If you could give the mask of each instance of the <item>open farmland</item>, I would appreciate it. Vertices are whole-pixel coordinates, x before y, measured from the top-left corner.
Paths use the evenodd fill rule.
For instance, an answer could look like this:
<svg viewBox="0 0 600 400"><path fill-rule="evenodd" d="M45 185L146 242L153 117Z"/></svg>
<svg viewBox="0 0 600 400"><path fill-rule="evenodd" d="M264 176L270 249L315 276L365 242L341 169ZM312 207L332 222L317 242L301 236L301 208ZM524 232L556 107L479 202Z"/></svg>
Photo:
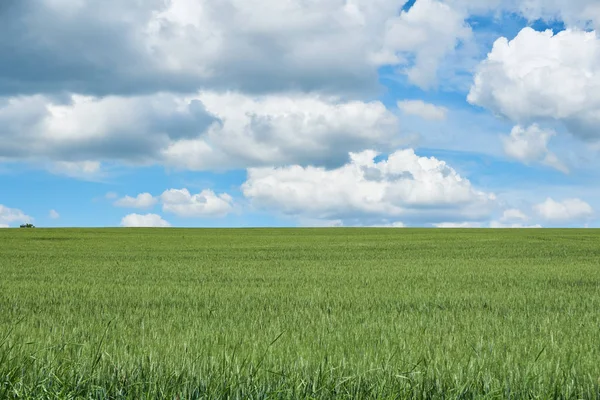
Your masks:
<svg viewBox="0 0 600 400"><path fill-rule="evenodd" d="M600 388L600 230L447 230L425 229L79 229L33 230L5 229L0 231L0 398L26 397L69 398L425 398L437 397L542 398L599 398Z"/></svg>

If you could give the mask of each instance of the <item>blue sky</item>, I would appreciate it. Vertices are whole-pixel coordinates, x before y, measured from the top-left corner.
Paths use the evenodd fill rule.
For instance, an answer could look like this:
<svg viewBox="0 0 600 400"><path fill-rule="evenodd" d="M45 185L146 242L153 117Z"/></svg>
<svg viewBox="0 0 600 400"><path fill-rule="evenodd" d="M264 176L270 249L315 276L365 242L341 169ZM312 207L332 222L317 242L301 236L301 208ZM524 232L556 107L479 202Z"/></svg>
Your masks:
<svg viewBox="0 0 600 400"><path fill-rule="evenodd" d="M212 2L208 0L132 1L25 0L0 9L0 50L6 55L0 61L0 227L13 227L28 221L40 227L164 226L185 227L333 226L599 227L598 157L600 133L600 42L595 30L600 10L593 0L570 1L432 0L327 0L316 2L263 0Z"/></svg>

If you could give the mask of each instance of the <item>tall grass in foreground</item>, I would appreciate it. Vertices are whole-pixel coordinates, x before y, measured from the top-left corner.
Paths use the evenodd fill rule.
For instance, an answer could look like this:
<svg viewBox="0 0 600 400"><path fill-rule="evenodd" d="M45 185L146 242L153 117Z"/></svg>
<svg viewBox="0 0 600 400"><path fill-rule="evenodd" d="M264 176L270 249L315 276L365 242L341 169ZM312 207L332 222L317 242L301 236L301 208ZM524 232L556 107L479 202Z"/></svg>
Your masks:
<svg viewBox="0 0 600 400"><path fill-rule="evenodd" d="M600 230L277 229L223 230L150 229L38 230L0 230L0 398L314 398L600 398Z"/></svg>

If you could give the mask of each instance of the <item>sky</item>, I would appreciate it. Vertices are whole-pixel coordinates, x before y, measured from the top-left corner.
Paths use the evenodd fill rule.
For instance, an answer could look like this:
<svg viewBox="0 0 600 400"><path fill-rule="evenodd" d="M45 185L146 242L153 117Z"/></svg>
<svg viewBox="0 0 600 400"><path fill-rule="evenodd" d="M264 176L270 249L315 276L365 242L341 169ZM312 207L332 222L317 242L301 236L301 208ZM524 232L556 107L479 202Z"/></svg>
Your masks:
<svg viewBox="0 0 600 400"><path fill-rule="evenodd" d="M600 2L594 0L169 0L5 0L0 3L0 119L0 227L15 227L28 222L40 227L274 227L369 226L392 227L600 227L600 39L596 32L600 23Z"/></svg>

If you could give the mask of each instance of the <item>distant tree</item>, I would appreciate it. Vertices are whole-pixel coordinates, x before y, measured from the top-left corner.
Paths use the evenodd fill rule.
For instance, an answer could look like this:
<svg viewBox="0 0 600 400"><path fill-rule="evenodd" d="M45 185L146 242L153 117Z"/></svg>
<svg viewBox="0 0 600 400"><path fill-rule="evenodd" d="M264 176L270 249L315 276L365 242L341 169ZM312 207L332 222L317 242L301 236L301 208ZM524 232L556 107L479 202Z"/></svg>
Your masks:
<svg viewBox="0 0 600 400"><path fill-rule="evenodd" d="M36 227L32 224L28 223L26 224L22 224L21 223L20 228L34 228Z"/></svg>

